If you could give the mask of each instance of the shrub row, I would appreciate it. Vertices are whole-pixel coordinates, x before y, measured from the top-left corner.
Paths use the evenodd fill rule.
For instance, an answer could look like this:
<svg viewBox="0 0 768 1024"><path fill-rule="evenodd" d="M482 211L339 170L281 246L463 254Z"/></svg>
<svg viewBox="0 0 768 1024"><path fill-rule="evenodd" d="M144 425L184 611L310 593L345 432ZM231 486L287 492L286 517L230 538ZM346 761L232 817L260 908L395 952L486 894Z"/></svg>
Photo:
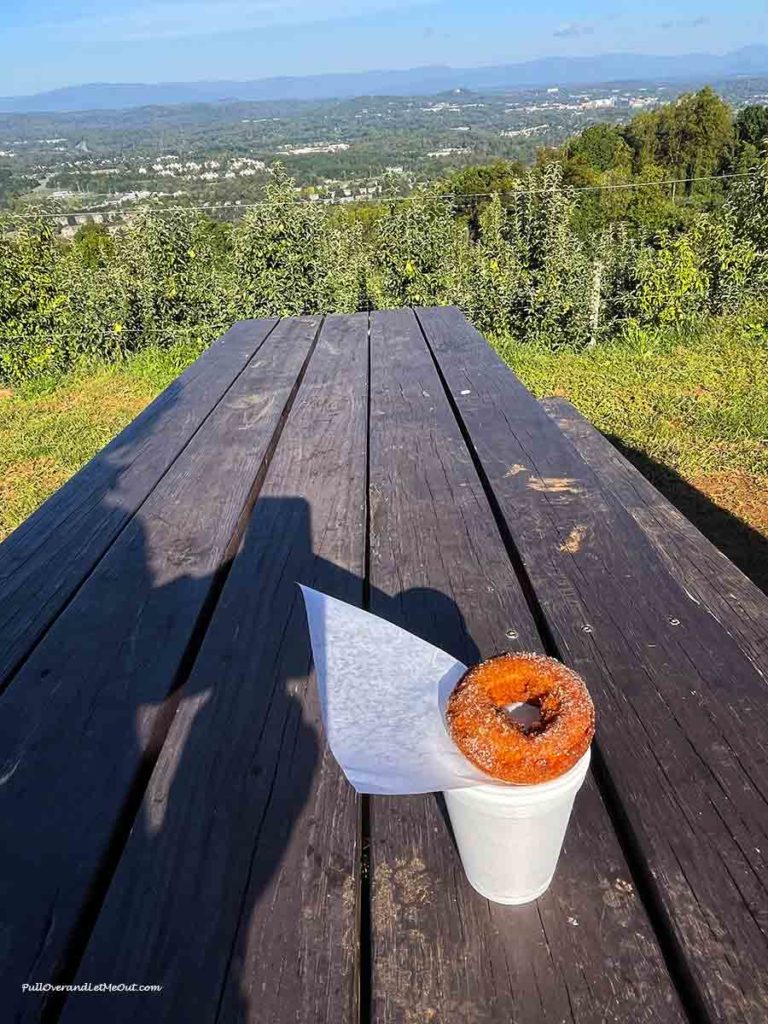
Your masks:
<svg viewBox="0 0 768 1024"><path fill-rule="evenodd" d="M471 227L457 202L441 194L439 185L423 187L405 199L395 197L363 211L297 201L293 182L276 167L264 201L234 225L220 224L194 211L143 211L112 235L94 225L69 244L60 239L51 221L8 217L0 222L0 379L11 384L61 372L83 357L114 359L149 344L168 345L184 339L205 346L235 320L250 317L445 303L457 304L487 333L579 349L612 337L672 323L687 325L705 315L735 312L764 295L768 276L768 161L752 177L734 184L724 205L714 213L697 213L683 231L648 235L619 221L589 238L578 230L579 194L565 185L557 163L530 170L510 194L492 197Z"/></svg>

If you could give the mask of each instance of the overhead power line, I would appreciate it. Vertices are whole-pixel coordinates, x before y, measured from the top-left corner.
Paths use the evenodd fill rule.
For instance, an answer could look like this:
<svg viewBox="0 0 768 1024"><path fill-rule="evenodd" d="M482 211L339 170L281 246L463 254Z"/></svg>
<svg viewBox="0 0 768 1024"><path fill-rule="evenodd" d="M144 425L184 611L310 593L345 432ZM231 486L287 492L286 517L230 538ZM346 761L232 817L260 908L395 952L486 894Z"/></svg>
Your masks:
<svg viewBox="0 0 768 1024"><path fill-rule="evenodd" d="M128 213L134 214L143 212L170 213L223 210L234 212L270 206L345 206L357 203L373 203L412 202L423 198L456 202L463 200L498 197L503 198L514 198L530 195L555 193L560 192L577 193L640 189L714 181L745 179L755 176L753 171L719 174L613 183L599 185L520 188L505 191L465 193L457 192L428 195L416 191L404 196L369 195L338 198L299 198L277 201L266 199L247 203L239 202L204 203L168 206L144 204L118 210L92 208L88 209L15 214L9 210L7 216L13 220L57 219L71 217ZM429 183L421 183L417 189Z"/></svg>

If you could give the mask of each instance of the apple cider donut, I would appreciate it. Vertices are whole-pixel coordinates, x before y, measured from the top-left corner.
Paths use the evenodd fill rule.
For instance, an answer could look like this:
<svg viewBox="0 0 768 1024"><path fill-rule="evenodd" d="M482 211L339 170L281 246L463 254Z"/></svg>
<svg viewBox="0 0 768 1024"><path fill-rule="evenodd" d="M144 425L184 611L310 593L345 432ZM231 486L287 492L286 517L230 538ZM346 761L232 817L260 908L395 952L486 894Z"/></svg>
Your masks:
<svg viewBox="0 0 768 1024"><path fill-rule="evenodd" d="M535 784L551 780L571 769L587 750L595 732L595 710L584 681L577 674L555 659L536 654L507 653L487 660L469 669L458 682L449 699L446 714L449 731L456 745L474 765L494 778L515 784ZM539 706L540 721L526 728L510 716L506 706L524 702Z"/></svg>

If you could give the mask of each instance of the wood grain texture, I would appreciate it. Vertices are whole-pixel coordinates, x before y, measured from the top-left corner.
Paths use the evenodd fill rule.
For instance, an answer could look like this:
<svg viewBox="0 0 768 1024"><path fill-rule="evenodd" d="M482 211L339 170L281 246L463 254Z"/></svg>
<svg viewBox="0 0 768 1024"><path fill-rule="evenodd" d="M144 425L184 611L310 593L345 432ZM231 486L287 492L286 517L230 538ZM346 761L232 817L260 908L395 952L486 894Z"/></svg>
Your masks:
<svg viewBox="0 0 768 1024"><path fill-rule="evenodd" d="M262 468L320 324L318 317L281 322L235 382L24 665L0 702L0 817L13 824L0 847L0 906L2 910L2 1004L8 1019L38 1020L42 999L21 993L22 982L53 980L72 955L72 942L78 942L78 922L110 857L109 844L133 811L134 787L159 750L167 728L168 695L177 682L180 669L254 483Z"/></svg>
<svg viewBox="0 0 768 1024"><path fill-rule="evenodd" d="M764 681L732 636L671 577L662 558L626 510L607 492L558 427L457 311L432 309L418 313L477 456L515 542L561 657L586 676L598 708L598 747L607 783L647 869L651 897L687 971L701 1020L760 1023L768 1016L768 903L766 863L768 848L768 707Z"/></svg>
<svg viewBox="0 0 768 1024"><path fill-rule="evenodd" d="M0 545L0 692L4 689L15 666L29 652L155 486L263 342L276 323L275 319L237 323L75 476L62 487Z"/></svg>
<svg viewBox="0 0 768 1024"><path fill-rule="evenodd" d="M362 601L365 564L368 346L367 315L327 318L192 672L80 970L81 979L137 979L164 984L161 996L70 996L62 1022L151 1020L155 1022L328 1022L351 1024L357 1021L359 861L357 799L325 746L314 680L309 678L310 650L297 579L357 605Z"/></svg>
<svg viewBox="0 0 768 1024"><path fill-rule="evenodd" d="M610 492L633 517L662 558L668 571L694 598L700 602L737 641L766 679L768 679L768 598L672 504L594 427L564 398L548 398L541 403L592 469L604 489Z"/></svg>
<svg viewBox="0 0 768 1024"><path fill-rule="evenodd" d="M683 1021L681 1008L598 791L591 779L580 793L559 868L550 891L534 905L513 909L490 903L468 886L436 796L371 798L373 1021L382 1024L448 1021L459 1024L620 1021L646 1022ZM372 315L370 478L371 512L371 609L470 663L505 649L542 650L542 644L485 495L412 311L406 310Z"/></svg>

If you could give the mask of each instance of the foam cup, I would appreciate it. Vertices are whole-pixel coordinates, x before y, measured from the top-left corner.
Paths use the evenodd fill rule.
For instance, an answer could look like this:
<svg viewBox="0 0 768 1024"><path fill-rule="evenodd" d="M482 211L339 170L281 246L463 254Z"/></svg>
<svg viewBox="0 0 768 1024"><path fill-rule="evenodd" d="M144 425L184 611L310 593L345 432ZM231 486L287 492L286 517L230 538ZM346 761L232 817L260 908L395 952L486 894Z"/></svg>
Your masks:
<svg viewBox="0 0 768 1024"><path fill-rule="evenodd" d="M590 761L589 749L569 771L550 781L533 785L493 784L446 790L444 796L462 863L469 882L481 895L494 902L511 905L525 904L539 898L548 888L554 875L576 794L584 782Z"/></svg>

